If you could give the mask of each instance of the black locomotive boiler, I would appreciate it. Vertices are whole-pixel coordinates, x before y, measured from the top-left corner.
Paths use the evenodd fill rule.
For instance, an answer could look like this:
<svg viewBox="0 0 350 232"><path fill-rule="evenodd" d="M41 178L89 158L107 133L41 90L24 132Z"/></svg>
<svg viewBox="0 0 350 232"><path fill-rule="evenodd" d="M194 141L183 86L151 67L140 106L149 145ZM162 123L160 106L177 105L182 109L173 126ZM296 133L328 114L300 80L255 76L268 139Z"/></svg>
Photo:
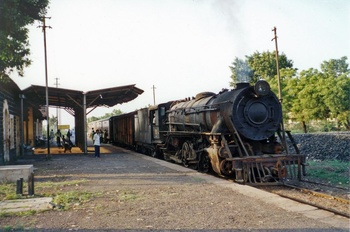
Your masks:
<svg viewBox="0 0 350 232"><path fill-rule="evenodd" d="M302 155L289 153L281 128L282 113L281 104L266 81L260 80L253 87L246 83L239 83L235 89L229 90L224 90L217 94L206 92L198 94L192 99L187 99L179 101L173 101L142 109L128 114L130 118L135 123L123 126L119 125L120 135L116 134L111 136L119 139L121 134L130 136L128 144L117 139L112 140L116 143L132 146L142 152L191 167L205 172L210 170L214 170L217 174L232 177L236 182L245 183L256 183L279 182L286 180L297 179L301 177L301 172L304 161ZM125 120L125 115L121 116L115 116L110 127L116 127L117 118ZM125 130L129 130L128 134Z"/></svg>

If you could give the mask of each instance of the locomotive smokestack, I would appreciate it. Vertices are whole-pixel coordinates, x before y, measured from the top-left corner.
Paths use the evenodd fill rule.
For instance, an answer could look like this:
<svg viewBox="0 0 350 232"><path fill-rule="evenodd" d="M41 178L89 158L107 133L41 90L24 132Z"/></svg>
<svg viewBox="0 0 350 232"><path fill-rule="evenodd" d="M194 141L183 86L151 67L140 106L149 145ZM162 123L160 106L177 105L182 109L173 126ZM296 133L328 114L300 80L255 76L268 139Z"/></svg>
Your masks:
<svg viewBox="0 0 350 232"><path fill-rule="evenodd" d="M240 89L249 87L250 86L249 82L241 82L236 84L236 89Z"/></svg>
<svg viewBox="0 0 350 232"><path fill-rule="evenodd" d="M250 77L249 79L250 72L252 72L248 65L242 70L238 70L237 73L237 80L236 89L238 89L245 88L250 86L249 81Z"/></svg>

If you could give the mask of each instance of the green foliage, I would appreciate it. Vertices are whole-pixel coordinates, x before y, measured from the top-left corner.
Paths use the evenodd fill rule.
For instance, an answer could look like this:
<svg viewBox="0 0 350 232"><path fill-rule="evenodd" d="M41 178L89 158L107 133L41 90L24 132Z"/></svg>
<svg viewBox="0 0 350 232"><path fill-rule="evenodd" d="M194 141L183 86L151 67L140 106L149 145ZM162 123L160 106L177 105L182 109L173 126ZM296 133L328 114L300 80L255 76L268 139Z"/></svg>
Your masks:
<svg viewBox="0 0 350 232"><path fill-rule="evenodd" d="M20 199L24 197L21 195L17 195L16 192L16 184L14 183L2 183L4 184L0 184L0 201L7 200L9 200Z"/></svg>
<svg viewBox="0 0 350 232"><path fill-rule="evenodd" d="M288 118L288 114L293 106L293 100L299 91L295 83L296 78L295 77L297 73L297 70L292 68L284 68L280 70L281 83L282 99L282 106L284 118ZM279 93L278 88L278 79L276 78L271 78L269 82L272 91L277 94Z"/></svg>
<svg viewBox="0 0 350 232"><path fill-rule="evenodd" d="M103 119L111 118L110 117L123 114L123 112L122 111L118 109L114 109L111 113L106 113L104 116L98 117L93 116L88 118L87 119L88 124L90 122L91 122Z"/></svg>
<svg viewBox="0 0 350 232"><path fill-rule="evenodd" d="M139 196L133 192L131 191L127 191L127 190L122 192L118 195L118 199L121 201L129 201L136 200L140 198L140 196Z"/></svg>
<svg viewBox="0 0 350 232"><path fill-rule="evenodd" d="M55 126L57 126L58 120L57 116L51 115L53 116L49 117L49 127L50 129L54 129L58 128Z"/></svg>
<svg viewBox="0 0 350 232"><path fill-rule="evenodd" d="M342 125L350 131L350 73L349 66L347 62L347 57L342 57L339 59L332 59L328 61L324 61L321 65L321 69L323 72L326 80L322 83L324 87L322 93L325 97L324 98L324 103L329 110L330 116L331 118L335 118L339 122L338 126Z"/></svg>
<svg viewBox="0 0 350 232"><path fill-rule="evenodd" d="M253 75L252 80L253 83L260 79L264 79L268 81L277 76L276 59L275 53L267 51L262 53L256 52L252 55L246 57L249 65L253 71ZM279 67L280 69L287 68L293 68L293 63L292 61L287 59L287 57L283 52L279 57L278 59L279 63Z"/></svg>
<svg viewBox="0 0 350 232"><path fill-rule="evenodd" d="M302 71L294 84L298 87L298 92L293 101L293 105L291 108L291 112L294 118L300 121L308 122L312 120L318 120L325 121L328 119L335 119L338 123L337 128L343 127L349 130L350 126L350 78L348 66L346 63L346 57L342 57L341 59L337 60L324 61L321 65L322 73L316 69L311 69Z"/></svg>
<svg viewBox="0 0 350 232"><path fill-rule="evenodd" d="M61 206L65 209L69 209L71 205L76 204L80 204L86 202L91 199L94 195L94 194L87 192L74 191L70 191L68 192L60 193L55 197L54 197L53 201L56 205Z"/></svg>
<svg viewBox="0 0 350 232"><path fill-rule="evenodd" d="M33 215L37 213L37 211L35 210L25 210L27 211L11 212L0 212L0 218L3 217L10 217L15 215L16 216L24 217ZM11 226L6 226L5 225L4 230L5 228L12 229L8 231L24 231L24 229L20 229L24 226L19 225L14 228ZM0 231L2 231L1 229L0 227ZM26 230L28 230L27 228Z"/></svg>
<svg viewBox="0 0 350 232"><path fill-rule="evenodd" d="M0 9L0 80L5 80L10 77L8 75L16 69L19 75L23 76L24 68L30 65L31 61L28 57L30 54L28 36L28 30L26 26L34 23L35 20L40 20L46 13L49 0L1 0Z"/></svg>
<svg viewBox="0 0 350 232"><path fill-rule="evenodd" d="M293 62L287 59L286 54L279 55L280 79L280 83L283 114L285 121L292 120L295 122L300 122L304 132L307 133L307 124L313 121L321 121L324 126L319 127L320 131L339 130L350 130L350 75L349 66L347 62L347 57L342 57L339 59L332 59L321 64L321 71L311 68L298 73L297 69L293 68ZM275 54L270 52L264 52L262 53L256 52L252 55L246 57L246 61L236 58L230 67L232 73L230 86L234 86L240 80L244 80L248 79L250 83L254 83L261 78L267 80L270 84L272 91L279 95L279 90L275 58ZM337 125L330 125L328 119L335 120Z"/></svg>
<svg viewBox="0 0 350 232"><path fill-rule="evenodd" d="M9 226L5 226L1 229L6 232L7 231L23 231L26 229L21 225L19 225L15 227Z"/></svg>
<svg viewBox="0 0 350 232"><path fill-rule="evenodd" d="M304 118L312 119L316 119L327 118L329 115L329 111L325 105L323 104L324 96L321 91L323 87L320 83L324 82L324 75L317 70L313 69L309 69L309 70L301 72L300 76L301 82L303 87L297 96L300 101L302 112L301 112L304 116Z"/></svg>
<svg viewBox="0 0 350 232"><path fill-rule="evenodd" d="M229 69L230 67L232 73L231 77L232 81L230 82L230 86L235 86L237 82L238 83L243 82L248 82L251 80L253 73L253 72L249 66L247 61L245 61L236 57L234 62L231 64L234 66L229 66Z"/></svg>
<svg viewBox="0 0 350 232"><path fill-rule="evenodd" d="M308 176L319 179L320 181L329 183L337 185L348 185L349 183L349 167L350 163L348 162L343 162L336 160L327 160L322 162L314 161L308 161L309 165L307 172Z"/></svg>
<svg viewBox="0 0 350 232"><path fill-rule="evenodd" d="M40 195L49 196L54 196L59 190L60 189L67 186L75 186L85 182L87 181L85 180L64 181L64 177L58 177L57 176L56 181L36 182L35 187L36 188L36 192L42 194ZM7 200L22 199L27 197L25 196L24 196L16 194L16 183L2 183L4 184L0 184L0 201ZM28 183L24 182L23 189L27 189L27 184Z"/></svg>
<svg viewBox="0 0 350 232"><path fill-rule="evenodd" d="M338 59L332 59L328 61L324 61L321 65L321 71L327 75L328 76L336 78L344 74L349 72L349 64L347 64L347 57L345 56Z"/></svg>

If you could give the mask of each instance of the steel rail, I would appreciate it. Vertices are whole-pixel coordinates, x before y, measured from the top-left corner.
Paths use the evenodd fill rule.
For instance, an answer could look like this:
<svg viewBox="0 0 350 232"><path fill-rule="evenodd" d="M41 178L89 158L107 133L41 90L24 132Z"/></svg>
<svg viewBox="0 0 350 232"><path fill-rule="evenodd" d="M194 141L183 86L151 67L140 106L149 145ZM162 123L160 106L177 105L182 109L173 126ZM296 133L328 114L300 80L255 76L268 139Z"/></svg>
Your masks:
<svg viewBox="0 0 350 232"><path fill-rule="evenodd" d="M301 203L316 207L316 208L324 210L335 214L338 215L345 217L350 218L350 214L338 211L338 210L328 208L318 204L313 203L300 199L293 197L280 193L273 193L282 197L290 199L298 202Z"/></svg>

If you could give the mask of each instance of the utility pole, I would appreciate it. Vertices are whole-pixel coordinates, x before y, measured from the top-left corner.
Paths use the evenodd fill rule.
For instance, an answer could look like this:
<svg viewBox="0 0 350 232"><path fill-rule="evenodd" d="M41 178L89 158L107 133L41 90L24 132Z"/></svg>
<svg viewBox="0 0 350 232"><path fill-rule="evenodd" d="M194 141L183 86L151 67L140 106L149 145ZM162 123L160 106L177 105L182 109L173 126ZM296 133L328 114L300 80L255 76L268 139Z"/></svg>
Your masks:
<svg viewBox="0 0 350 232"><path fill-rule="evenodd" d="M47 126L47 147L48 151L47 158L50 158L50 137L49 132L50 134L49 127L49 108L48 89L48 77L47 58L47 53L46 46L47 48L46 41L46 28L51 28L50 26L46 26L46 18L49 19L52 17L44 17L42 18L43 22L43 25L38 27L42 27L43 32L44 36L44 45L45 63L45 74L46 92L46 108Z"/></svg>
<svg viewBox="0 0 350 232"><path fill-rule="evenodd" d="M154 105L156 105L155 96L155 91L156 87L154 85L152 86L153 92L153 99Z"/></svg>
<svg viewBox="0 0 350 232"><path fill-rule="evenodd" d="M57 122L57 126L56 130L58 130L58 125L62 124L60 122L61 119L60 114L60 109L58 106L56 109ZM60 84L58 81L59 81L59 78L54 78L55 80L55 85L57 89Z"/></svg>
<svg viewBox="0 0 350 232"><path fill-rule="evenodd" d="M282 104L283 98L282 100L281 84L279 66L279 57L278 52L277 33L277 28L275 27L271 30L274 32L274 36L271 41L275 40L275 47L276 65L278 81L278 87L279 101L281 105L281 110L282 108ZM283 119L283 109L282 112L281 126L283 142L284 147L286 150L287 155L289 155L289 151L286 140L284 124Z"/></svg>
<svg viewBox="0 0 350 232"><path fill-rule="evenodd" d="M275 47L276 65L278 81L278 88L279 100L282 105L282 95L281 91L280 78L279 63L278 59L279 59L278 51L277 36L277 28L275 27L271 30L274 31L274 37L271 41L275 40Z"/></svg>

